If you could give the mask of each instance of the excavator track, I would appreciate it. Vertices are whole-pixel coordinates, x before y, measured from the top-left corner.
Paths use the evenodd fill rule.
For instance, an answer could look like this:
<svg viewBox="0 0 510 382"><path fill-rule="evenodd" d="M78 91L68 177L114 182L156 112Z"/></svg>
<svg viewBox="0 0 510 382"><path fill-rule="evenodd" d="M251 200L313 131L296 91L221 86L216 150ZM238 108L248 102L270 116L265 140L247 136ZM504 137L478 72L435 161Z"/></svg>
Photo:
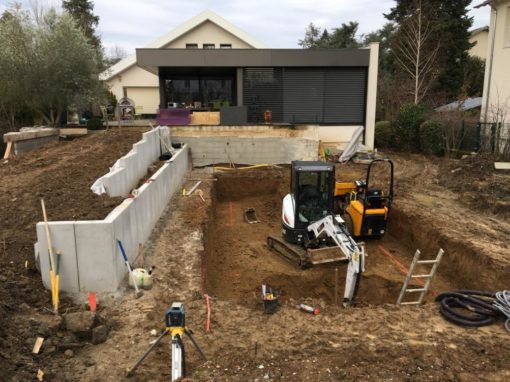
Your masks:
<svg viewBox="0 0 510 382"><path fill-rule="evenodd" d="M267 244L270 249L281 257L285 260L304 269L309 267L312 265L308 254L306 250L300 246L285 242L283 238L272 235L267 237Z"/></svg>

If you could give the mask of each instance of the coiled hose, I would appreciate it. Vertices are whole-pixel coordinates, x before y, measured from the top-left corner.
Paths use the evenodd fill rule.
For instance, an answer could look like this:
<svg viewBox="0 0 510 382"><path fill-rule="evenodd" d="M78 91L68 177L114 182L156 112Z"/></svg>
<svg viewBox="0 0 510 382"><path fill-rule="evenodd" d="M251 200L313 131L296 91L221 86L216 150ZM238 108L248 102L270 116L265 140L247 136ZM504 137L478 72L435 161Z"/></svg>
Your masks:
<svg viewBox="0 0 510 382"><path fill-rule="evenodd" d="M507 317L505 327L510 333L510 291L507 290L495 293L471 290L456 290L450 292L442 293L436 297L436 301L440 303L440 312L445 319L456 324L469 327L478 327L491 324L501 317Z"/></svg>

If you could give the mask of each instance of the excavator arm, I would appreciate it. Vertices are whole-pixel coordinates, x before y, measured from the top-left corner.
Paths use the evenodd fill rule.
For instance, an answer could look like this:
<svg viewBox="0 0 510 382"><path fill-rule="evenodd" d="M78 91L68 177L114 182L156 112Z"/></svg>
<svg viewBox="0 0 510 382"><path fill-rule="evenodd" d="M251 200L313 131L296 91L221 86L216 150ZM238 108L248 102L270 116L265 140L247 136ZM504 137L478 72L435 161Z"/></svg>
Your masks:
<svg viewBox="0 0 510 382"><path fill-rule="evenodd" d="M307 227L308 231L313 233L315 239L320 239L326 237L330 237L340 249L348 261L348 265L346 278L343 304L346 306L352 303L356 295L362 271L364 273L364 261L365 253L364 246L355 242L347 230L340 216L329 215L311 224Z"/></svg>

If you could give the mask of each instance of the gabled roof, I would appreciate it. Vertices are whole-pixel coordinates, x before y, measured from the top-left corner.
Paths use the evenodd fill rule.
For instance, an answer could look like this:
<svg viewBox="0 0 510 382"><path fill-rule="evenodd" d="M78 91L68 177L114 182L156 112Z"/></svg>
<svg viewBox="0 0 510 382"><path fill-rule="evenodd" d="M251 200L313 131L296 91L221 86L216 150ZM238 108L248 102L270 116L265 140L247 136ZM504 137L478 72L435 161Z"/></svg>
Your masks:
<svg viewBox="0 0 510 382"><path fill-rule="evenodd" d="M210 10L205 10L196 16L190 19L166 34L147 45L145 48L153 48L158 49L167 45L181 36L205 22L209 21L219 26L245 42L255 48L268 48L263 44L226 20ZM100 80L108 80L136 64L136 53L123 59L100 74Z"/></svg>

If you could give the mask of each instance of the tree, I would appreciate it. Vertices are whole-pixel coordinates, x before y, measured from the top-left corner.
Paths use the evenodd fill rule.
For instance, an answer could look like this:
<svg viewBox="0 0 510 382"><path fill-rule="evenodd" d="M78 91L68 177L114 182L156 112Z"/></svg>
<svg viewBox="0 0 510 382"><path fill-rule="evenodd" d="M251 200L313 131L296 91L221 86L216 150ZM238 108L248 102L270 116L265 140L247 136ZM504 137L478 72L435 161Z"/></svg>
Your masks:
<svg viewBox="0 0 510 382"><path fill-rule="evenodd" d="M410 12L409 16L401 21L396 35L394 41L393 47L395 60L398 65L408 77L412 80L411 92L414 105L422 102L436 79L438 71L435 67L438 52L441 42L432 40L433 34L433 20L427 12L427 7L423 8L422 0L416 0L414 4L414 11Z"/></svg>
<svg viewBox="0 0 510 382"><path fill-rule="evenodd" d="M71 105L81 106L90 104L92 100L99 100L104 94L104 87L98 78L99 70L97 53L73 18L66 13L60 15L53 9L45 10L37 20L17 4L0 18L0 93L0 116L9 121L9 126L14 127L21 111L28 107L42 117L47 124L55 126L59 123L61 114Z"/></svg>
<svg viewBox="0 0 510 382"><path fill-rule="evenodd" d="M395 67L394 63L394 59L391 53L391 44L396 31L396 27L394 23L388 22L380 29L369 33L364 36L363 41L363 45L367 46L373 42L379 42L379 62L380 60L379 73L382 75L386 75L388 73L393 73Z"/></svg>
<svg viewBox="0 0 510 382"><path fill-rule="evenodd" d="M15 5L12 9L5 11L0 19L0 118L5 121L10 130L14 130L16 123L16 117L25 104L27 94L30 94L30 86L29 82L31 61L30 60L32 49L33 29L30 23L30 18L28 12L22 10L19 5Z"/></svg>
<svg viewBox="0 0 510 382"><path fill-rule="evenodd" d="M330 48L356 48L361 45L356 36L359 27L359 23L355 21L351 21L347 23L343 23L340 27L333 29L329 36L327 47Z"/></svg>
<svg viewBox="0 0 510 382"><path fill-rule="evenodd" d="M67 11L76 21L79 27L82 29L90 44L95 47L99 53L101 50L101 43L100 38L96 34L96 28L99 22L99 17L93 14L94 2L87 0L64 0L62 5L65 11Z"/></svg>
<svg viewBox="0 0 510 382"><path fill-rule="evenodd" d="M464 73L464 84L463 86L466 96L471 97L482 96L483 90L484 77L485 67L485 60L475 56L473 57L469 56L466 62Z"/></svg>
<svg viewBox="0 0 510 382"><path fill-rule="evenodd" d="M423 18L429 23L430 31L430 46L424 48L424 52L432 52L439 45L435 67L437 71L437 79L432 90L448 99L455 99L461 94L465 71L468 64L468 50L472 45L469 41L469 30L472 25L473 19L468 16L468 8L472 0L428 0L422 2L419 7L426 18ZM396 4L385 17L400 26L415 14L417 7L417 0L396 0Z"/></svg>
<svg viewBox="0 0 510 382"><path fill-rule="evenodd" d="M57 125L63 112L71 105L85 105L98 98L103 92L98 77L98 66L95 48L83 33L81 29L77 28L74 19L66 13L59 15L53 10L49 10L44 16L43 22L36 29L34 46L30 106L40 114L46 122L52 126Z"/></svg>
<svg viewBox="0 0 510 382"><path fill-rule="evenodd" d="M104 59L105 63L106 66L109 67L115 64L124 58L127 57L127 53L125 49L122 47L118 45L113 45L115 46L111 47L105 55Z"/></svg>
<svg viewBox="0 0 510 382"><path fill-rule="evenodd" d="M298 45L305 49L316 48L320 40L319 36L321 32L320 33L320 28L316 27L311 21L307 27L305 31L305 36L303 39L298 41Z"/></svg>
<svg viewBox="0 0 510 382"><path fill-rule="evenodd" d="M359 47L361 44L356 35L359 27L359 23L355 21L350 21L348 24L344 23L339 27L334 29L330 32L325 28L321 33L321 29L312 23L309 24L305 31L305 39L299 40L298 44L302 47L307 49L314 48L329 48L333 49L338 48L352 48Z"/></svg>

